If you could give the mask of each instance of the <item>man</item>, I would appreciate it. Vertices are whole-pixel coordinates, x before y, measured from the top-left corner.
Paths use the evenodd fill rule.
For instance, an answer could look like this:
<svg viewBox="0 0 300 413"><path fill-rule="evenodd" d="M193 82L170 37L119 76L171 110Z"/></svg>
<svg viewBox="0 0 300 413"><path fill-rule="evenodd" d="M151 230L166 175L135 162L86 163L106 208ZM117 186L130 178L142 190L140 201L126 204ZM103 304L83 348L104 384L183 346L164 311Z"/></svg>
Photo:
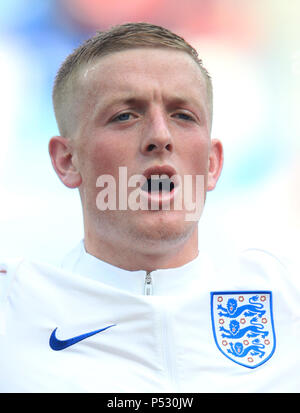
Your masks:
<svg viewBox="0 0 300 413"><path fill-rule="evenodd" d="M163 28L145 23L121 25L94 36L73 52L64 62L57 75L53 93L54 108L60 133L49 141L49 151L54 169L65 186L79 189L83 209L84 239L66 258L60 269L36 262L21 261L3 264L0 351L0 391L19 392L220 392L296 391L300 389L298 342L299 335L299 293L287 281L285 268L275 257L262 251L250 250L237 258L229 256L213 259L198 251L198 223L207 192L214 189L222 170L223 152L221 141L211 138L212 110L212 91L211 80L195 50L180 37Z"/></svg>

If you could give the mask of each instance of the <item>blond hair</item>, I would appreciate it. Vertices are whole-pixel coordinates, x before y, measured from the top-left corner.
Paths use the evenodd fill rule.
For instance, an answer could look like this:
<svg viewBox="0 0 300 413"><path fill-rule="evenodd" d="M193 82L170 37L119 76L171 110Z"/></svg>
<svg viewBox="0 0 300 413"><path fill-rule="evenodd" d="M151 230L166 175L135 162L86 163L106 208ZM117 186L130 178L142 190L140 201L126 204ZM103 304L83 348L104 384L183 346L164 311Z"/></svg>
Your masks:
<svg viewBox="0 0 300 413"><path fill-rule="evenodd" d="M198 65L205 78L210 112L212 118L212 84L210 76L208 72L205 68L195 49L181 37L167 29L160 26L147 23L128 23L115 26L104 32L98 32L73 51L63 62L56 76L53 89L53 102L54 110L58 126L62 135L66 136L67 132L67 128L64 121L63 108L66 96L70 90L75 88L74 79L83 66L94 61L99 58L114 52L143 47L162 48L169 48L174 49L188 53Z"/></svg>

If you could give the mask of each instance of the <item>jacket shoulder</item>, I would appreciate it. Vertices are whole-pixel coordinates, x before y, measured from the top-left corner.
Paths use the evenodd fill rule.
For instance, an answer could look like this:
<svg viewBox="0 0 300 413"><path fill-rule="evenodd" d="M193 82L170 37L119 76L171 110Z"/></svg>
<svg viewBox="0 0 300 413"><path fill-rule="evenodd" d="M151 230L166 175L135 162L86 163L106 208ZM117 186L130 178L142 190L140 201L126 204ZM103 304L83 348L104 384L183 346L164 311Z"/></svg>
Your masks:
<svg viewBox="0 0 300 413"><path fill-rule="evenodd" d="M289 257L284 255L277 251L271 250L267 250L256 248L249 248L242 251L240 257L243 263L255 270L267 276L273 284L275 284L284 290L289 290L291 295L297 295L299 301L300 296L299 277L299 265L295 257Z"/></svg>

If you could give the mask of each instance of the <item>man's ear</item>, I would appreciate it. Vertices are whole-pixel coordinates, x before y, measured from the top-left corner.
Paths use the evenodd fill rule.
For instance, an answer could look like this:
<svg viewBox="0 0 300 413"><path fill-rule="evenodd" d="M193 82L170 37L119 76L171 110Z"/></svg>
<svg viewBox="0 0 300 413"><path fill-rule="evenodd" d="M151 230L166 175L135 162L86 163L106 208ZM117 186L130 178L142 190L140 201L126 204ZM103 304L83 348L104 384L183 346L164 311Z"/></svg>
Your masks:
<svg viewBox="0 0 300 413"><path fill-rule="evenodd" d="M63 183L65 185L70 188L76 188L80 186L82 182L82 179L80 174L73 163L73 156L69 139L59 136L55 136L50 139L48 148L52 164L58 176Z"/></svg>
<svg viewBox="0 0 300 413"><path fill-rule="evenodd" d="M221 173L223 165L223 148L222 144L219 140L215 139L211 140L211 145L209 158L207 186L207 191L210 191L214 189Z"/></svg>

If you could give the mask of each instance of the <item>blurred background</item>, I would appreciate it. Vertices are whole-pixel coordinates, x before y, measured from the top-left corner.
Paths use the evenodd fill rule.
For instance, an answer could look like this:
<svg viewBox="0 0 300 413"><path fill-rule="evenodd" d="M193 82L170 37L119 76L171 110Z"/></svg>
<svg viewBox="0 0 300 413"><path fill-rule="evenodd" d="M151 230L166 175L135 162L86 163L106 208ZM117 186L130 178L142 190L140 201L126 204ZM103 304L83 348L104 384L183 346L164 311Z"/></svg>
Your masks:
<svg viewBox="0 0 300 413"><path fill-rule="evenodd" d="M300 2L295 0L110 0L11 0L0 2L0 78L1 86L0 187L0 257L25 257L55 264L83 237L82 213L78 192L64 187L53 171L48 152L48 140L58 132L53 113L51 95L54 78L61 63L67 55L83 41L98 30L104 30L112 25L132 21L144 21L165 26L181 35L195 47L212 77L214 88L214 116L212 136L222 140L225 151L224 169L216 189L208 194L206 207L200 223L200 248L222 248L231 245L238 248L257 247L275 251L286 257L297 258L300 228L300 159L299 120L300 64Z"/></svg>

